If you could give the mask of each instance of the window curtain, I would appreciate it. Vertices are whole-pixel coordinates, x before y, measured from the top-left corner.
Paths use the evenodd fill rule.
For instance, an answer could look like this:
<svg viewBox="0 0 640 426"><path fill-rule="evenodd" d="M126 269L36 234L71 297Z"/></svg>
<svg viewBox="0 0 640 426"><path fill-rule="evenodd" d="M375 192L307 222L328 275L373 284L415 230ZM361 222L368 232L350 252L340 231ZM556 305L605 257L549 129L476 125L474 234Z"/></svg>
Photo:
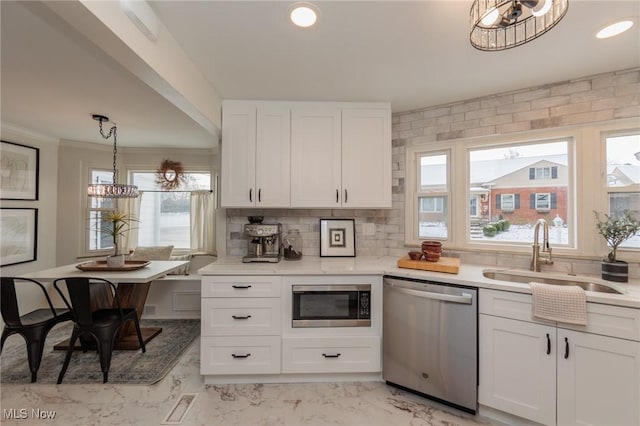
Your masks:
<svg viewBox="0 0 640 426"><path fill-rule="evenodd" d="M140 208L143 195L143 191L140 191L138 197L134 198L129 198L117 199L116 202L117 210L127 213L127 216L136 220L130 224L128 232L123 236L119 236L119 247L121 247L122 253L128 254L138 246L138 222L140 215Z"/></svg>
<svg viewBox="0 0 640 426"><path fill-rule="evenodd" d="M216 255L215 244L215 219L214 196L213 191L192 191L190 201L190 218L191 232L190 239L192 252L199 252Z"/></svg>

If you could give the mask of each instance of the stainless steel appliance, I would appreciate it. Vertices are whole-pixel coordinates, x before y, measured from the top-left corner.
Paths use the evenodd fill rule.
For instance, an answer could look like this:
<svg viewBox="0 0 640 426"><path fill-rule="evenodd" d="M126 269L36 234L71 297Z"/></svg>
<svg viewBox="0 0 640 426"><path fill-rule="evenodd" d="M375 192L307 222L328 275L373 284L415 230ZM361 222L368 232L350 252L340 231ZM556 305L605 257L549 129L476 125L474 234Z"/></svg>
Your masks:
<svg viewBox="0 0 640 426"><path fill-rule="evenodd" d="M242 258L243 263L256 262L279 262L281 258L281 244L282 224L277 224L248 223L244 225L244 231L248 238L248 254Z"/></svg>
<svg viewBox="0 0 640 426"><path fill-rule="evenodd" d="M383 280L383 378L387 383L416 393L474 414L477 408L477 388L478 384L477 363L477 289L419 280L415 280L385 276Z"/></svg>
<svg viewBox="0 0 640 426"><path fill-rule="evenodd" d="M292 285L292 328L313 327L371 327L371 284L339 285Z"/></svg>

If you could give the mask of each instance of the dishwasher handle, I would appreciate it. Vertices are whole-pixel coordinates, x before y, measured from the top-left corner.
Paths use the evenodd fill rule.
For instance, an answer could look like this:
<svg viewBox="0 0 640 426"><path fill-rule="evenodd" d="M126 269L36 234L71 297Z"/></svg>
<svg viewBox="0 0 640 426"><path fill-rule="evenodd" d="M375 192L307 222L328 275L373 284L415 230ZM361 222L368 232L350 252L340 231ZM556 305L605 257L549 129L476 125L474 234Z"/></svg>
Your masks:
<svg viewBox="0 0 640 426"><path fill-rule="evenodd" d="M461 296L456 295L451 295L418 290L409 289L392 285L391 286L392 289L404 294L415 296L423 298L439 300L449 302L465 304L472 304L473 295L464 292Z"/></svg>

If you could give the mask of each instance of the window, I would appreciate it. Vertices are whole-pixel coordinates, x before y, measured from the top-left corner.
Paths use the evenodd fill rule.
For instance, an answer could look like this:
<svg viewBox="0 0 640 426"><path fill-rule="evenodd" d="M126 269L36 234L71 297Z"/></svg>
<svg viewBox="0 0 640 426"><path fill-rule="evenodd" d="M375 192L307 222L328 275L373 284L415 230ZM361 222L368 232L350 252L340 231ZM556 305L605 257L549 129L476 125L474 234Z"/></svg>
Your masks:
<svg viewBox="0 0 640 426"><path fill-rule="evenodd" d="M471 217L475 217L479 216L478 207L478 197L476 196L471 196L470 199L470 205L469 214Z"/></svg>
<svg viewBox="0 0 640 426"><path fill-rule="evenodd" d="M607 198L609 214L615 217L622 215L625 210L635 213L636 217L640 217L640 133L626 135L614 135L606 137L605 141L606 147ZM640 249L640 233L622 243L620 247Z"/></svg>
<svg viewBox="0 0 640 426"><path fill-rule="evenodd" d="M417 206L418 222L417 237L423 239L429 238L442 239L448 239L448 218L447 214L448 194L448 154L438 153L437 154L418 155L419 183L417 194Z"/></svg>
<svg viewBox="0 0 640 426"><path fill-rule="evenodd" d="M504 211L513 211L515 207L515 198L514 194L500 194L496 199L498 200L500 204L496 207Z"/></svg>
<svg viewBox="0 0 640 426"><path fill-rule="evenodd" d="M558 166L552 166L550 167L531 167L529 170L529 179L532 180L555 179L559 178L558 177Z"/></svg>
<svg viewBox="0 0 640 426"><path fill-rule="evenodd" d="M488 199L486 209L482 209L481 219L483 227L502 221L509 221L509 226L496 226L498 233L486 232L480 237L474 236L474 243L501 244L506 242L520 244L532 244L532 227L538 219L545 218L552 226L557 215L566 223L572 223L567 218L571 209L566 200L571 200L569 193L573 191L568 178L573 167L569 162L569 142L565 140L551 142L535 142L524 144L508 144L497 146L476 147L468 150L469 172L469 193L485 187ZM562 226L550 234L550 241L554 244L568 244L571 228ZM470 223L470 234L473 227L477 227L479 221L475 220ZM521 205L521 199L530 201L528 205Z"/></svg>
<svg viewBox="0 0 640 426"><path fill-rule="evenodd" d="M88 208L87 246L89 252L98 251L103 251L113 249L113 241L110 236L101 232L101 226L107 214L115 209L115 204L113 199L103 199L91 197L86 197ZM89 181L96 184L110 184L113 180L113 171L97 169L89 169Z"/></svg>
<svg viewBox="0 0 640 426"><path fill-rule="evenodd" d="M537 193L533 195L534 204L533 208L537 210L549 210L550 208L550 194L548 193Z"/></svg>
<svg viewBox="0 0 640 426"><path fill-rule="evenodd" d="M444 197L421 197L420 200L420 213L444 213Z"/></svg>
<svg viewBox="0 0 640 426"><path fill-rule="evenodd" d="M193 172L185 173L186 183L177 191L162 191L155 181L155 172L131 172L132 183L144 193L141 197L138 230L138 245L143 246L172 245L176 248L190 249L190 204L191 190L209 190L211 186L211 177L209 172Z"/></svg>

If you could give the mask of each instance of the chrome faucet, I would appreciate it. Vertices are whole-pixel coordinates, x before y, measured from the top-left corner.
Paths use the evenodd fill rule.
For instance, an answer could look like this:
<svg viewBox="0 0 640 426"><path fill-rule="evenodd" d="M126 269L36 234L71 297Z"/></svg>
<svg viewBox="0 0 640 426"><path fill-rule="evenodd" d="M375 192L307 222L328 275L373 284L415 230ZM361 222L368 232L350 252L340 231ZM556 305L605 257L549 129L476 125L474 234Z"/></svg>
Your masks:
<svg viewBox="0 0 640 426"><path fill-rule="evenodd" d="M532 247L533 251L530 269L532 271L540 272L540 264L550 265L553 264L552 255L552 250L549 244L549 227L548 222L542 218L536 222L534 230L534 241ZM543 237L542 250L540 250L539 237L540 224L543 226ZM540 252L549 254L546 258L540 258Z"/></svg>

